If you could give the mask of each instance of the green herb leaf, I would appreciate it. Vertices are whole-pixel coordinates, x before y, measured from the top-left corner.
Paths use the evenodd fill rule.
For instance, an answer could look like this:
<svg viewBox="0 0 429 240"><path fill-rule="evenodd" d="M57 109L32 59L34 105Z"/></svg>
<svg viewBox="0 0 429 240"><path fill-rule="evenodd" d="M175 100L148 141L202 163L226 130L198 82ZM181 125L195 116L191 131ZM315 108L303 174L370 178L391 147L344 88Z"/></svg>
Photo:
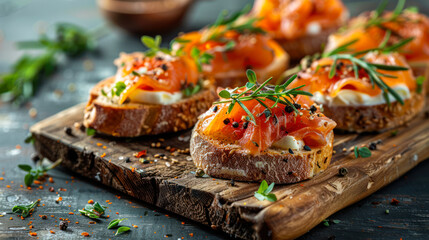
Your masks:
<svg viewBox="0 0 429 240"><path fill-rule="evenodd" d="M26 174L24 178L24 182L27 187L31 186L34 180L34 178L32 174L31 173L27 173L29 174Z"/></svg>
<svg viewBox="0 0 429 240"><path fill-rule="evenodd" d="M83 210L79 209L79 212L83 215L88 217L94 219L100 218L100 216L95 214L92 212L87 210Z"/></svg>
<svg viewBox="0 0 429 240"><path fill-rule="evenodd" d="M340 220L335 219L331 221L335 224L337 224L341 222L341 220Z"/></svg>
<svg viewBox="0 0 429 240"><path fill-rule="evenodd" d="M114 88L115 90L115 94L116 96L120 96L122 92L126 89L126 84L124 82L120 81L116 83Z"/></svg>
<svg viewBox="0 0 429 240"><path fill-rule="evenodd" d="M96 131L95 129L90 128L86 128L86 132L87 136L91 136L95 135Z"/></svg>
<svg viewBox="0 0 429 240"><path fill-rule="evenodd" d="M22 170L28 172L30 172L32 168L30 165L23 164L19 164L18 167Z"/></svg>
<svg viewBox="0 0 429 240"><path fill-rule="evenodd" d="M358 149L359 153L359 156L363 158L367 158L371 156L371 151L366 147L362 147Z"/></svg>
<svg viewBox="0 0 429 240"><path fill-rule="evenodd" d="M255 192L254 196L260 201L267 200L273 202L277 201L277 198L275 194L271 193L269 193L273 190L274 186L274 182L269 185L267 183L264 179L261 183L257 192Z"/></svg>
<svg viewBox="0 0 429 240"><path fill-rule="evenodd" d="M249 83L255 84L257 81L256 73L252 70L251 69L248 69L247 68L246 73Z"/></svg>
<svg viewBox="0 0 429 240"><path fill-rule="evenodd" d="M20 213L23 218L25 218L31 213L32 213L35 207L41 201L39 200L36 201L28 205L17 205L12 208L12 212L16 213Z"/></svg>
<svg viewBox="0 0 429 240"><path fill-rule="evenodd" d="M417 93L420 93L418 94L422 93L424 81L427 79L423 76L420 76L416 78L417 90L416 88Z"/></svg>
<svg viewBox="0 0 429 240"><path fill-rule="evenodd" d="M124 226L118 228L116 234L115 232L115 236L122 233L129 231L130 231L130 227Z"/></svg>
<svg viewBox="0 0 429 240"><path fill-rule="evenodd" d="M226 90L221 90L223 91L220 91L218 95L223 98L230 98L231 96L230 92Z"/></svg>
<svg viewBox="0 0 429 240"><path fill-rule="evenodd" d="M119 224L120 223L125 220L127 220L127 218L121 218L123 219L118 219L112 220L109 224L107 228L108 229L116 228Z"/></svg>
<svg viewBox="0 0 429 240"><path fill-rule="evenodd" d="M96 201L93 205L94 210L96 211L101 215L103 215L105 211L105 208L97 202Z"/></svg>
<svg viewBox="0 0 429 240"><path fill-rule="evenodd" d="M35 139L34 138L32 134L31 133L25 138L24 142L28 144L30 143L34 144Z"/></svg>
<svg viewBox="0 0 429 240"><path fill-rule="evenodd" d="M367 147L363 147L359 148L356 146L354 148L354 152L355 158L361 157L363 158L367 158L371 156L371 152Z"/></svg>

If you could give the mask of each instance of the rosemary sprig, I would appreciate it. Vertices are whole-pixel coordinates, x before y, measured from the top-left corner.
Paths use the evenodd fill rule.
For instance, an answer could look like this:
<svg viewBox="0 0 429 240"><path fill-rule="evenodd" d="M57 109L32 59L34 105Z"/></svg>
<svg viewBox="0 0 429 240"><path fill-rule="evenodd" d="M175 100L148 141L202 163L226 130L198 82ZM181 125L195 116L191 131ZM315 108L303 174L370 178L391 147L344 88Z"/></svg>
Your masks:
<svg viewBox="0 0 429 240"><path fill-rule="evenodd" d="M205 42L209 40L222 40L225 33L232 30L242 34L256 33L257 34L263 34L266 32L261 28L254 25L260 19L255 17L251 17L244 19L240 18L247 14L248 14L251 9L251 5L246 5L243 9L235 13L228 17L228 11L226 10L222 11L213 25L209 26L207 33L202 39L202 42ZM223 26L225 27L219 30L219 26Z"/></svg>
<svg viewBox="0 0 429 240"><path fill-rule="evenodd" d="M387 17L383 16L384 11L386 10L386 5L387 7L388 0L383 0L379 5L375 11L373 11L371 16L369 20L365 23L364 27L367 28L375 26L378 27L384 28L383 24L389 22L398 21L398 17L400 17L405 11L414 12L418 11L415 7L407 8L404 9L405 4L406 0L399 0L393 12L394 13Z"/></svg>
<svg viewBox="0 0 429 240"><path fill-rule="evenodd" d="M61 54L73 57L77 56L87 51L93 50L96 44L96 40L106 34L105 28L100 28L91 32L85 30L78 26L66 23L56 24L56 36L52 39L43 34L38 41L32 41L18 42L17 45L19 49L39 49L44 51L39 55L28 55L24 54L12 67L11 72L0 74L0 96L2 101L9 101L20 104L30 99L34 94L43 78L52 74L59 65L57 59Z"/></svg>
<svg viewBox="0 0 429 240"><path fill-rule="evenodd" d="M363 69L368 75L371 82L373 86L377 85L382 91L387 104L390 104L389 93L399 102L403 105L404 104L403 100L396 91L395 91L384 82L380 77L396 78L396 76L381 73L376 70L397 71L405 71L409 69L401 66L379 64L373 63L366 61L363 55L369 52L373 52L375 51L383 53L388 53L396 51L413 40L413 38L409 38L401 41L391 46L386 47L385 44L381 44L379 47L358 52L352 53L343 53L346 52L350 52L353 50L348 48L353 45L357 40L353 40L338 47L330 52L324 53L322 57L328 57L334 60L329 74L329 78L333 78L336 73L337 65L338 60L349 60L352 64L354 73L356 78L359 78L359 69Z"/></svg>
<svg viewBox="0 0 429 240"><path fill-rule="evenodd" d="M226 89L219 92L219 96L225 99L214 103L215 104L230 103L227 112L228 115L232 110L236 103L245 111L248 116L245 118L256 125L256 121L255 117L243 103L246 101L256 100L263 106L266 108L263 112L271 113L271 109L279 103L292 107L297 114L299 112L293 104L295 96L300 95L313 96L309 92L298 90L304 86L301 86L290 89L286 89L297 76L295 75L290 78L282 85L268 85L272 78L270 78L261 84L257 83L256 74L253 70L249 69L246 72L248 80L245 86L239 87L232 90L228 90ZM274 101L274 105L270 107L265 104L266 99ZM241 93L236 91L240 89L244 89Z"/></svg>

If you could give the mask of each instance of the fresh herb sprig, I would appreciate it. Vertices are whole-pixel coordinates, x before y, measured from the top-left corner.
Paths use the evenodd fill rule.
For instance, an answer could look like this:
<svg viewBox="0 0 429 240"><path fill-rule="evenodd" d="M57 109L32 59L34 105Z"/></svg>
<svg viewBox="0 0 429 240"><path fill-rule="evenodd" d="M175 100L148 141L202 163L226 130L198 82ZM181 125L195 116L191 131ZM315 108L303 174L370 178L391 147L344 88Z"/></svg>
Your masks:
<svg viewBox="0 0 429 240"><path fill-rule="evenodd" d="M211 54L206 52L201 52L197 47L193 47L191 50L190 54L192 58L196 64L199 72L202 72L203 69L202 68L203 64L210 64L211 61L214 57L215 56Z"/></svg>
<svg viewBox="0 0 429 240"><path fill-rule="evenodd" d="M356 146L354 148L354 152L355 158L360 158L358 157L366 158L371 157L371 150L370 152L369 148L365 147L360 147L360 148Z"/></svg>
<svg viewBox="0 0 429 240"><path fill-rule="evenodd" d="M60 159L48 166L41 165L43 161L39 161L37 164L36 168L34 170L30 165L24 164L19 164L18 167L22 170L27 172L27 173L24 178L25 185L27 186L31 186L34 181L38 179L42 176L48 171L58 166L62 161L62 159Z"/></svg>
<svg viewBox="0 0 429 240"><path fill-rule="evenodd" d="M83 208L85 209L79 209L79 212L83 215L88 217L94 219L100 218L105 212L105 207L100 204L101 203L95 202L93 203L95 204L85 204L87 205Z"/></svg>
<svg viewBox="0 0 429 240"><path fill-rule="evenodd" d="M108 226L107 229L117 228L120 223L125 220L127 220L127 218L124 218L120 219L116 219L111 221Z"/></svg>
<svg viewBox="0 0 429 240"><path fill-rule="evenodd" d="M30 55L24 54L12 67L10 72L6 73L0 74L0 96L3 101L9 101L20 104L30 99L34 94L43 78L52 74L58 65L58 57L62 54L67 56L74 57L86 52L94 49L96 45L96 40L105 34L103 27L95 31L89 32L78 26L66 23L56 24L56 35L54 39L50 38L43 34L38 41L28 41L16 43L19 49L38 49L44 52L39 55Z"/></svg>
<svg viewBox="0 0 429 240"><path fill-rule="evenodd" d="M115 234L115 236L119 234L121 234L125 232L130 231L131 228L126 226L122 226L118 228Z"/></svg>
<svg viewBox="0 0 429 240"><path fill-rule="evenodd" d="M265 107L267 112L271 114L271 109L277 106L277 104L283 104L292 107L295 112L298 113L298 111L294 105L294 96L301 95L312 96L312 94L308 92L300 90L304 85L290 89L286 89L295 79L297 76L295 75L290 78L282 85L268 85L272 78L267 79L264 83L260 84L257 81L256 74L253 70L249 69L246 72L248 82L245 86L229 90L226 89L219 92L219 96L225 99L214 103L215 104L230 103L227 112L227 114L231 112L236 103L247 113L247 117L249 121L256 125L256 121L255 117L243 103L243 102L248 101L255 100ZM267 106L264 102L266 99L276 102L271 107ZM244 89L242 92L236 92L240 89Z"/></svg>
<svg viewBox="0 0 429 240"><path fill-rule="evenodd" d="M255 17L241 18L245 15L248 14L251 9L251 5L246 5L242 10L235 13L228 17L228 11L226 10L222 11L213 25L209 26L205 35L203 36L202 41L203 42L210 40L222 40L225 33L232 30L242 34L256 33L257 34L265 34L265 31L261 28L254 25L260 19ZM220 26L224 26L224 28L219 28Z"/></svg>
<svg viewBox="0 0 429 240"><path fill-rule="evenodd" d="M376 70L395 71L405 71L409 69L407 67L392 65L386 65L382 64L372 63L366 60L364 54L372 52L388 53L398 51L402 47L410 42L413 38L409 38L401 41L391 46L381 46L377 48L369 49L363 51L352 53L346 53L352 51L349 47L359 40L356 39L346 43L331 51L323 54L323 57L328 57L334 60L329 74L329 78L333 78L337 71L337 65L338 61L343 60L350 61L352 65L354 73L356 78L359 78L359 70L361 69L365 71L369 77L370 81L373 86L377 85L382 91L386 103L390 104L390 99L388 95L391 94L400 104L404 104L403 100L399 94L384 82L380 77L394 78L398 77L391 75L382 73Z"/></svg>
<svg viewBox="0 0 429 240"><path fill-rule="evenodd" d="M154 56L159 52L174 56L181 56L183 53L183 45L189 42L190 42L190 40L184 39L179 38L179 37L175 38L170 42L169 47L170 48L162 47L161 46L162 42L162 38L160 35L156 35L155 38L150 37L150 36L145 35L141 37L142 44L149 48L145 51L145 55L149 57L153 57ZM180 48L175 50L174 51L173 47L176 43L180 44Z"/></svg>
<svg viewBox="0 0 429 240"><path fill-rule="evenodd" d="M192 96L193 95L199 92L202 88L202 82L200 81L195 84L196 85L192 84L188 84L182 91L183 95L186 97Z"/></svg>
<svg viewBox="0 0 429 240"><path fill-rule="evenodd" d="M12 208L12 212L16 213L20 213L23 218L25 218L34 211L34 209L40 201L40 199L38 199L38 200L28 205L17 205Z"/></svg>
<svg viewBox="0 0 429 240"><path fill-rule="evenodd" d="M267 183L264 179L261 183L259 188L257 192L255 192L254 196L260 201L267 200L273 202L277 201L277 198L275 194L271 193L274 187L274 182L269 185Z"/></svg>
<svg viewBox="0 0 429 240"><path fill-rule="evenodd" d="M384 23L398 21L400 16L405 12L418 12L418 9L416 7L404 8L406 0L399 0L392 14L387 17L382 15L386 10L388 0L383 0L379 5L376 10L372 12L369 20L365 23L364 27L367 28L371 27L376 26L376 27L385 28L383 25Z"/></svg>

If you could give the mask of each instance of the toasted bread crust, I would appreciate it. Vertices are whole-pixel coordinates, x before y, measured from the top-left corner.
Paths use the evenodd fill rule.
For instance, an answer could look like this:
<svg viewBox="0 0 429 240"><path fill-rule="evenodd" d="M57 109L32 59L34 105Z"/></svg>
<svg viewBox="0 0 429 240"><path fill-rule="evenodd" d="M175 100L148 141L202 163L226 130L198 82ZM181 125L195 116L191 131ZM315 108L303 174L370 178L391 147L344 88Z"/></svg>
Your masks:
<svg viewBox="0 0 429 240"><path fill-rule="evenodd" d="M416 115L420 113L424 105L425 100L423 94L418 94L412 91L411 98L404 100L404 105L402 105L396 101L391 103L391 105L383 104L371 106L335 106L323 105L325 115L333 120L337 123L337 129L354 132L371 132L382 131L397 127L413 119Z"/></svg>
<svg viewBox="0 0 429 240"><path fill-rule="evenodd" d="M289 64L289 56L286 52L283 56L277 56L272 63L268 66L264 68L258 69L253 69L257 75L259 81L263 82L270 77L273 77L273 81L279 78L282 74L288 68ZM225 73L218 73L214 75L216 81L216 85L222 87L231 87L231 88L244 86L248 81L246 74L246 70L242 70L232 71Z"/></svg>
<svg viewBox="0 0 429 240"><path fill-rule="evenodd" d="M316 53L321 52L323 44L327 42L329 35L337 31L338 27L334 27L322 30L319 34L315 35L309 35L298 38L293 40L283 39L276 38L275 40L278 42L289 55L291 60L299 60L305 56L312 55Z"/></svg>
<svg viewBox="0 0 429 240"><path fill-rule="evenodd" d="M332 131L327 136L328 144L320 148L315 148L310 151L300 150L291 155L288 151L277 149L270 149L259 155L255 155L249 154L238 145L225 144L217 140L211 139L200 132L198 122L193 131L190 144L190 152L196 167L201 169L207 174L213 177L238 180L241 181L258 181L266 180L267 182L284 183L292 183L311 178L317 173L326 169L330 163L332 156L334 135Z"/></svg>
<svg viewBox="0 0 429 240"><path fill-rule="evenodd" d="M216 98L215 92L213 88L206 88L189 98L184 99L176 103L168 105L129 103L119 105L103 101L98 98L101 88L114 82L114 78L109 78L100 82L91 90L90 99L85 109L84 126L95 129L98 132L119 137L133 137L145 135L153 135L170 132L175 132L191 128L195 123L199 115L205 112Z"/></svg>

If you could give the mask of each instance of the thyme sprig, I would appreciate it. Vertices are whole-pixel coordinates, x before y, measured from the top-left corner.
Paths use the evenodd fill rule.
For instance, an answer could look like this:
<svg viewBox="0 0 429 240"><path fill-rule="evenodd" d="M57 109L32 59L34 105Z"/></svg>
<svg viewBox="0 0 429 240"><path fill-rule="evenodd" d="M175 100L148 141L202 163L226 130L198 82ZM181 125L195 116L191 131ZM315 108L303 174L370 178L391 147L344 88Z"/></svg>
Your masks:
<svg viewBox="0 0 429 240"><path fill-rule="evenodd" d="M237 103L247 114L246 119L256 125L256 121L255 117L243 103L246 101L256 100L263 106L266 108L263 112L271 113L271 109L275 107L279 104L283 104L292 107L295 112L298 113L298 111L294 105L294 96L301 95L312 96L312 94L308 92L300 90L304 85L290 89L286 89L295 79L297 76L295 75L290 78L282 85L268 85L272 78L270 78L261 84L257 82L256 74L253 70L249 69L246 72L248 80L245 86L240 87L230 90L225 89L219 92L219 96L225 99L214 103L215 104L230 103L227 112L228 115ZM266 99L276 102L270 107L265 104ZM237 92L240 88L244 91Z"/></svg>
<svg viewBox="0 0 429 240"><path fill-rule="evenodd" d="M183 53L183 44L190 42L190 40L182 39L178 37L177 37L170 41L169 46L168 48L164 47L161 47L162 43L162 38L160 35L156 35L155 38L150 37L150 36L145 35L141 37L141 42L148 48L145 52L145 55L149 57L153 57L154 56L159 52L174 56L181 56ZM174 50L173 47L175 43L176 43L180 44L181 48Z"/></svg>

